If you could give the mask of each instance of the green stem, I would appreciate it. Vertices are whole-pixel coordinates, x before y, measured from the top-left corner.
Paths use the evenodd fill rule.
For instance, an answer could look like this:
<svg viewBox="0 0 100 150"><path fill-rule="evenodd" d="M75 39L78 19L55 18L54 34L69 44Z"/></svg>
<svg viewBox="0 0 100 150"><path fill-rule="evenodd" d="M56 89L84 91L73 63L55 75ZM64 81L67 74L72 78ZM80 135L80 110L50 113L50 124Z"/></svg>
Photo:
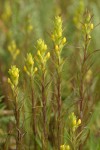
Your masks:
<svg viewBox="0 0 100 150"><path fill-rule="evenodd" d="M82 123L81 124L79 132L81 132L83 129L83 116L84 118L83 114L83 111L84 107L83 109L84 105L83 107L84 97L84 74L85 70L84 65L86 61L87 53L88 44L89 40L88 42L88 37L86 33L85 40L84 52L84 56L83 61L81 66L81 70L80 83L80 90L79 88L80 94L80 118ZM82 142L79 146L79 150L82 150L83 149Z"/></svg>
<svg viewBox="0 0 100 150"><path fill-rule="evenodd" d="M59 71L60 67L60 60L58 57L58 72L57 70L58 74L57 85L57 105L58 109L57 107L58 111L57 122L57 132L58 146L58 150L60 150L61 140L61 125L60 121L61 113L61 80Z"/></svg>
<svg viewBox="0 0 100 150"><path fill-rule="evenodd" d="M15 102L14 103L15 107L14 114L15 114L16 124L17 135L16 140L16 150L21 150L22 134L21 136L20 125L20 114L18 106L17 98L17 94L16 91L17 93L16 88L14 92Z"/></svg>
<svg viewBox="0 0 100 150"><path fill-rule="evenodd" d="M45 88L45 76L43 72L42 79L42 103L43 107L42 107L43 121L43 150L46 150L47 148L47 135L46 122L46 101Z"/></svg>
<svg viewBox="0 0 100 150"><path fill-rule="evenodd" d="M33 119L32 117L33 121L33 125L32 129L33 127L34 140L34 149L37 150L36 138L37 134L36 127L36 116L35 103L34 93L33 82L32 77L30 77L31 89L31 93L32 107L32 113Z"/></svg>

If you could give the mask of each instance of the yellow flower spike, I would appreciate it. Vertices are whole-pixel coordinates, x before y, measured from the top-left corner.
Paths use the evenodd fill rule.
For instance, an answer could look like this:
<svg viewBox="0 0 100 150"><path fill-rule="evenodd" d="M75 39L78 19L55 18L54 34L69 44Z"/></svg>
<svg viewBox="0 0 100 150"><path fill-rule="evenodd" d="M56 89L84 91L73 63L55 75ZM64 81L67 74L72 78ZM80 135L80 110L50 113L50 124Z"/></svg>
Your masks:
<svg viewBox="0 0 100 150"><path fill-rule="evenodd" d="M12 49L16 49L16 45L15 41L12 41Z"/></svg>
<svg viewBox="0 0 100 150"><path fill-rule="evenodd" d="M14 40L8 45L8 50L10 53L13 59L15 60L18 55L20 52L21 51L17 48L16 43Z"/></svg>
<svg viewBox="0 0 100 150"><path fill-rule="evenodd" d="M74 132L75 132L81 123L81 119L76 120L78 119L77 118L75 114L74 113L73 111L69 116L69 128Z"/></svg>
<svg viewBox="0 0 100 150"><path fill-rule="evenodd" d="M34 61L31 53L28 53L27 56L27 62L29 65L33 65L34 63Z"/></svg>
<svg viewBox="0 0 100 150"><path fill-rule="evenodd" d="M42 71L43 73L46 68L46 64L48 60L50 57L50 52L47 52L47 46L42 39L39 39L37 42L37 51L38 49L37 54L38 55L37 60L38 64L41 71Z"/></svg>
<svg viewBox="0 0 100 150"><path fill-rule="evenodd" d="M67 38L63 37L63 35L62 22L63 24L62 19L60 16L56 16L54 22L54 30L51 36L52 39L54 43L55 47L54 48L56 56L57 58L58 56L61 62L61 60L60 55L64 46L64 44L66 43L66 39Z"/></svg>
<svg viewBox="0 0 100 150"><path fill-rule="evenodd" d="M34 67L34 59L31 53L27 53L27 58L26 56L25 63L24 70L27 74L27 75L35 77L34 76L34 75L37 71L37 67Z"/></svg>
<svg viewBox="0 0 100 150"><path fill-rule="evenodd" d="M77 124L80 125L81 123L81 119L78 119L78 120Z"/></svg>
<svg viewBox="0 0 100 150"><path fill-rule="evenodd" d="M60 39L62 36L62 31L63 33L62 28L62 20L60 16L56 16L58 17L55 17L54 24L54 28L53 39L52 37L53 41L60 40Z"/></svg>
<svg viewBox="0 0 100 150"><path fill-rule="evenodd" d="M10 1L6 1L4 4L4 11L2 15L3 16L1 16L4 21L8 21L10 18L12 14L11 6L9 2Z"/></svg>
<svg viewBox="0 0 100 150"><path fill-rule="evenodd" d="M37 41L37 50L39 50L41 55L44 55L47 49L47 46L44 42L44 40L40 39L38 40Z"/></svg>
<svg viewBox="0 0 100 150"><path fill-rule="evenodd" d="M87 35L89 41L91 38L91 31L93 30L94 26L91 19L92 15L89 13L87 14L86 12L86 16L84 18L84 22L82 30L83 30L83 34L84 36Z"/></svg>
<svg viewBox="0 0 100 150"><path fill-rule="evenodd" d="M15 66L11 66L11 70L10 68L8 72L10 77L9 79L8 77L8 82L11 86L12 90L15 89L13 88L18 86L19 74L19 69Z"/></svg>

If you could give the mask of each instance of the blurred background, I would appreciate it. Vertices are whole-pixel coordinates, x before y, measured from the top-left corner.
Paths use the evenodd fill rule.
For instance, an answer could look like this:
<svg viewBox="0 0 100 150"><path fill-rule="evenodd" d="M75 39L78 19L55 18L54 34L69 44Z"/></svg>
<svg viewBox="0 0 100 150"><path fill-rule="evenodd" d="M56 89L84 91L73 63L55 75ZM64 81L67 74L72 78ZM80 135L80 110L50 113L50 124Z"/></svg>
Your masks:
<svg viewBox="0 0 100 150"><path fill-rule="evenodd" d="M64 71L63 76L64 76L63 87L63 96L62 94L63 99L69 99L73 98L72 90L74 82L73 81L77 68L77 59L79 55L79 49L81 46L81 34L80 26L83 18L83 14L86 9L90 10L93 14L93 18L94 28L92 34L92 40L89 49L90 53L91 52L100 48L100 0L0 0L0 144L1 150L4 148L2 147L7 139L9 124L9 122L13 122L13 118L12 111L8 98L10 96L9 87L7 81L8 74L8 70L12 64L16 64L22 71L24 63L24 58L27 52L32 52L34 55L36 51L35 45L38 38L43 38L49 46L47 47L52 47L52 43L50 37L51 32L53 27L53 20L56 15L61 15L63 19L64 35L67 39L68 43L65 47L62 54L65 57L67 57L67 62L64 67ZM89 138L85 148L87 150L100 150L100 52L96 52L92 57L90 63L93 62L92 71L92 75L93 85L91 90L92 94L95 98L94 97L93 113L90 120L89 125L90 129L91 129ZM12 137L11 141L12 147L14 142ZM10 49L13 47L13 51ZM23 80L23 76L21 80ZM11 124L10 127L11 129Z"/></svg>

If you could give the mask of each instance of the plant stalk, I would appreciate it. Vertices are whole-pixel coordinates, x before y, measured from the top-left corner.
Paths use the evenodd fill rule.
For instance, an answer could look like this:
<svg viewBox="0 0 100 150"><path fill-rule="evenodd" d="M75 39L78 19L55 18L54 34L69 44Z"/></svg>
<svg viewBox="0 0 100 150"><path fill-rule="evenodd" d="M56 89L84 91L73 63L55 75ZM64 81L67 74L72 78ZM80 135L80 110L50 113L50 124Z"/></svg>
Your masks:
<svg viewBox="0 0 100 150"><path fill-rule="evenodd" d="M37 137L36 124L36 116L35 103L34 93L33 82L32 77L30 77L31 89L31 94L32 108L32 113L33 119L32 117L33 121L33 126L32 124L33 128L32 126L34 137L34 149L37 150L36 135Z"/></svg>
<svg viewBox="0 0 100 150"><path fill-rule="evenodd" d="M80 129L80 133L83 129L83 116L84 118L83 113L83 108L84 110L83 106L84 108L83 103L85 99L84 98L84 74L85 70L84 65L86 61L87 53L88 44L89 40L88 42L88 37L86 33L85 39L85 43L84 52L84 56L81 67L81 72L80 83L80 87L79 92L80 90L79 94L80 92L80 118L82 123L81 124ZM83 149L82 142L79 146L79 150L82 150Z"/></svg>
<svg viewBox="0 0 100 150"><path fill-rule="evenodd" d="M58 113L57 120L57 137L58 141L57 146L58 144L58 150L60 150L61 140L61 125L60 121L61 113L61 80L59 71L60 63L60 58L58 58L58 67L57 74L58 72L57 85L57 109Z"/></svg>
<svg viewBox="0 0 100 150"><path fill-rule="evenodd" d="M42 109L43 119L43 150L46 150L47 148L47 135L46 122L46 101L45 88L45 73L43 73L42 78L42 103L43 105Z"/></svg>
<svg viewBox="0 0 100 150"><path fill-rule="evenodd" d="M21 150L21 145L22 137L20 129L20 112L18 106L17 97L17 93L16 92L18 91L15 90L15 97L14 95L15 99L14 106L15 106L14 115L15 113L16 125L17 134L16 141L16 150Z"/></svg>

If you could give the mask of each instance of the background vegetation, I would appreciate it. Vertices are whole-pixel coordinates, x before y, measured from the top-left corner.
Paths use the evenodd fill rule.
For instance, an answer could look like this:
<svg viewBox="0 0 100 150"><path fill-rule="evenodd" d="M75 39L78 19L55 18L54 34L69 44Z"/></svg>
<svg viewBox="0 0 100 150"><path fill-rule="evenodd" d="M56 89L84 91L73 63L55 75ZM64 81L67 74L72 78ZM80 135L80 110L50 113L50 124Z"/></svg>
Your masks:
<svg viewBox="0 0 100 150"><path fill-rule="evenodd" d="M37 40L41 38L44 40L48 47L47 53L48 51L52 54L54 47L51 37L51 33L53 32L54 28L54 22L55 16L60 15L63 21L63 37L66 37L67 41L65 45L61 54L61 58L66 59L62 71L61 69L62 78L61 99L63 104L62 109L60 120L64 134L63 141L62 139L61 145L66 144L70 145L71 149L74 149L72 144L69 139L68 118L73 111L77 117L77 119L81 119L78 110L79 92L79 88L81 76L80 68L83 54L82 49L84 42L83 38L83 33L80 27L84 21L86 16L83 15L85 11L89 10L93 14L92 21L94 25L93 30L91 34L91 41L88 49L88 53L93 53L86 63L88 67L89 73L87 70L84 84L86 92L86 97L87 101L84 112L85 112L85 130L83 135L79 138L84 140L86 137L86 143L81 147L85 150L100 150L100 54L99 50L100 46L100 1L98 0L39 0L0 0L0 149L3 150L9 149L14 150L16 146L16 130L15 125L16 123L14 115L14 105L13 101L15 100L13 93L9 84L8 83L8 71L11 65L16 65L20 71L18 99L19 99L18 108L20 105L20 128L21 132L23 149L29 150L30 149L34 150L34 140L36 140L37 149L43 149L43 140L42 142L43 134L43 123L41 110L42 106L41 93L41 87L42 75L41 68L34 80L34 84L36 104L36 123L38 135L35 139L34 136L34 129L32 132L32 127L33 123L32 120L34 112L32 114L31 92L32 88L31 85L30 78L24 71L25 59L27 57L27 53L31 52L34 57L37 52ZM49 140L48 150L57 149L54 145L57 145L58 137L56 137L57 127L55 119L57 108L55 101L56 97L55 90L56 86L57 74L54 73L55 68L53 64L53 56L51 55L52 59L48 59L46 70L47 70L46 81L45 85L47 85L46 90L47 107L46 112L47 119L45 124L47 124L48 136L47 142ZM36 62L36 66L38 69L38 57L33 61ZM11 46L14 44L15 47Z"/></svg>

